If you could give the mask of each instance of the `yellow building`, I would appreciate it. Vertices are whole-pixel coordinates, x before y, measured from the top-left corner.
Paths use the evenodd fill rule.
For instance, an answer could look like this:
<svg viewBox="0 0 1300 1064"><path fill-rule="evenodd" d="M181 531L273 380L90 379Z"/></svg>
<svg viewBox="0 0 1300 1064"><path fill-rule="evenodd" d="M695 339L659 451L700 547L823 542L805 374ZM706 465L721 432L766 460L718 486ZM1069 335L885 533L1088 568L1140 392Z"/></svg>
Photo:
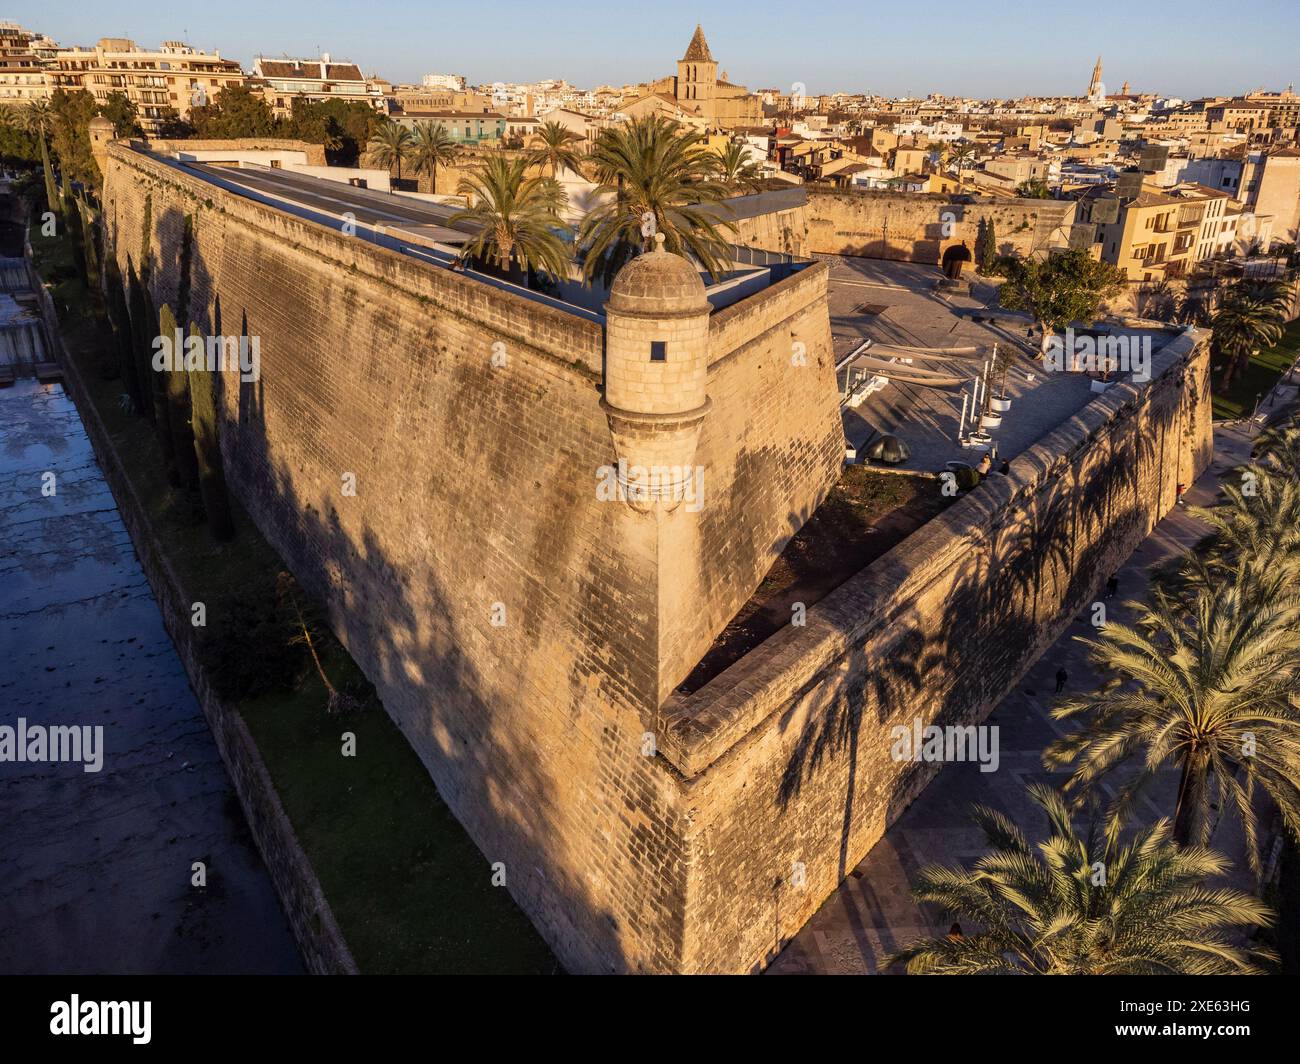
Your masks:
<svg viewBox="0 0 1300 1064"><path fill-rule="evenodd" d="M50 77L54 85L72 91L84 88L102 105L112 93L122 93L135 105L140 123L146 133L154 134L170 114L186 118L192 107L210 104L227 85L242 85L247 78L238 63L221 57L218 53L205 53L180 42L168 41L155 51L140 49L132 40L104 38L92 49L60 49L56 54Z"/></svg>
<svg viewBox="0 0 1300 1064"><path fill-rule="evenodd" d="M1231 202L1229 195L1189 181L1166 190L1145 184L1135 198L1120 200L1110 188L1092 188L1079 199L1079 221L1095 223L1101 258L1125 271L1130 281L1156 281L1186 276L1197 264L1212 258L1218 247L1217 238Z"/></svg>

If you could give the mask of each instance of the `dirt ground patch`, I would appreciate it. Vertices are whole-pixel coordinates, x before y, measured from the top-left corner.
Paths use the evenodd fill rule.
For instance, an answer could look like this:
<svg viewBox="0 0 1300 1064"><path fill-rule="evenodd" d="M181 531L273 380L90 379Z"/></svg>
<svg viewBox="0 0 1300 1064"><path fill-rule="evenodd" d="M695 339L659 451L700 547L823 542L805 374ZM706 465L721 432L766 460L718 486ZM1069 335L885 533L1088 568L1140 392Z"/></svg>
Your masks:
<svg viewBox="0 0 1300 1064"><path fill-rule="evenodd" d="M678 693L693 693L791 621L794 603L810 607L942 510L953 500L942 496L937 479L884 473L862 465L846 466L839 482L804 527L793 537L757 589L678 688Z"/></svg>

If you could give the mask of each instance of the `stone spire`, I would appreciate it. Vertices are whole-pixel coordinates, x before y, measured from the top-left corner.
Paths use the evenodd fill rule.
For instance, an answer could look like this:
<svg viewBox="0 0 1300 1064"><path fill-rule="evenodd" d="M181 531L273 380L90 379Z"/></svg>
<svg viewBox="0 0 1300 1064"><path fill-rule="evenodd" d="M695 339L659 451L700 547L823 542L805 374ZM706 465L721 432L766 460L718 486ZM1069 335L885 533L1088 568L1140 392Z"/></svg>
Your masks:
<svg viewBox="0 0 1300 1064"><path fill-rule="evenodd" d="M1087 95L1089 99L1096 99L1100 94L1102 90L1102 60L1099 54L1094 68Z"/></svg>
<svg viewBox="0 0 1300 1064"><path fill-rule="evenodd" d="M714 61L702 31L702 27L698 23L682 61L699 62L710 62Z"/></svg>

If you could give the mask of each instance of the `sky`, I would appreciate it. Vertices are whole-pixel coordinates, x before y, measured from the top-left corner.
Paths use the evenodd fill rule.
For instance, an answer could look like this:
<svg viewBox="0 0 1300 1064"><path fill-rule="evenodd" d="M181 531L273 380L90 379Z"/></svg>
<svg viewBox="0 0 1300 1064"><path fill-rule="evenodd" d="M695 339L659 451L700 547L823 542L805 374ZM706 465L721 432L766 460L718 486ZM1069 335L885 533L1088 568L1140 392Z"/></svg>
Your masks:
<svg viewBox="0 0 1300 1064"><path fill-rule="evenodd" d="M1300 4L1295 0L1261 0L1228 6L1217 0L1187 0L1158 4L1104 0L1066 5L1059 0L977 3L828 0L818 3L769 0L603 4L506 0L449 4L396 0L211 0L197 3L162 0L11 0L0 16L45 33L64 45L91 45L102 36L129 37L144 46L175 38L237 60L249 69L255 55L313 57L324 51L396 82L417 82L425 72L465 74L471 84L563 78L580 87L633 83L673 74L698 21L702 24L720 72L751 89L804 87L810 95L837 91L922 96L932 92L977 97L1084 94L1097 54L1103 57L1106 90L1116 94L1126 79L1132 90L1187 98L1243 92L1260 86L1277 91L1300 78Z"/></svg>

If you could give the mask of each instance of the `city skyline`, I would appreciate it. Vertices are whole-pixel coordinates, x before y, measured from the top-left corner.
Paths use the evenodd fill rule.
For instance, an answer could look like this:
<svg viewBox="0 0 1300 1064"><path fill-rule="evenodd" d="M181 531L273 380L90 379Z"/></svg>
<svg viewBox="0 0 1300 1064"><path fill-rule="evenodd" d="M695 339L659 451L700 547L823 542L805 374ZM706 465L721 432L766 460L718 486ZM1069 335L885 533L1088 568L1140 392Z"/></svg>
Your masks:
<svg viewBox="0 0 1300 1064"><path fill-rule="evenodd" d="M1160 59L1149 54L1153 35L1170 32L1169 13L1102 4L1090 13L1091 25L1078 27L1079 17L1021 7L1017 22L986 23L966 19L959 34L951 28L969 11L944 2L927 11L801 12L797 28L771 3L661 4L653 25L641 25L633 12L613 12L594 21L580 12L544 11L511 0L500 9L517 34L484 34L475 11L440 11L436 25L414 29L408 24L429 11L405 0L373 13L364 27L349 22L356 9L333 0L311 5L293 2L272 9L238 0L217 9L181 11L153 0L128 4L114 0L89 8L61 0L50 0L39 13L9 12L5 17L51 36L62 45L90 45L105 36L127 36L144 45L175 38L237 60L248 70L257 55L307 57L326 52L394 82L411 83L430 71L464 74L472 85L562 78L582 88L635 83L663 76L664 55L679 55L691 27L701 22L729 79L755 89L776 88L788 93L799 82L812 94L861 93L922 98L931 93L976 98L1082 95L1097 53L1103 56L1109 93L1128 81L1133 91L1187 98L1240 93L1258 88L1280 90L1295 80L1296 64L1285 48L1300 27L1300 18L1289 4L1270 2L1255 6L1251 49L1225 55L1217 8L1198 1L1179 8L1180 50ZM858 32L864 44L846 43L823 54L822 41L854 42ZM1111 15L1124 20L1123 34L1105 28ZM1069 40L1066 54L1041 42ZM625 52L609 46L620 39L629 42Z"/></svg>

